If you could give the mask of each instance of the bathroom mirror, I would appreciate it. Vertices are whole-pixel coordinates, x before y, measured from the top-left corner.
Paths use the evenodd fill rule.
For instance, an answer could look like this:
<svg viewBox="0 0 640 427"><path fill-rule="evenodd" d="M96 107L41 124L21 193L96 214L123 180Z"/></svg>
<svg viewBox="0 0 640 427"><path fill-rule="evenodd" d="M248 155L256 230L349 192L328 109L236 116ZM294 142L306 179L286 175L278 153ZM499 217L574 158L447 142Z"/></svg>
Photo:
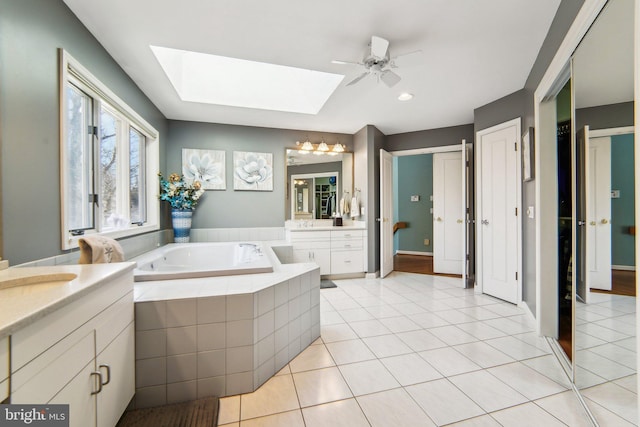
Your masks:
<svg viewBox="0 0 640 427"><path fill-rule="evenodd" d="M573 326L573 370L574 380L593 416L603 425L620 425L621 419L633 424L637 422L635 236L634 209L635 202L634 171L634 63L634 0L609 0L575 51L572 61L573 109L572 129L575 137L573 142L574 180L573 234L575 255L571 260L574 311Z"/></svg>
<svg viewBox="0 0 640 427"><path fill-rule="evenodd" d="M285 202L286 219L323 219L322 208L322 197L325 201L324 208L326 213L326 199L330 196L334 196L336 204L348 193L350 198L353 193L353 153L348 152L332 155L325 154L317 155L310 153L303 153L296 149L286 149L285 156L287 187ZM330 183L324 183L323 179L328 179L329 176L335 176L337 185L333 190L335 194L331 195ZM301 184L296 185L292 178L294 174ZM318 201L319 210L314 208L317 197L321 197ZM319 179L318 183L310 183L314 177ZM319 185L318 189L320 193L316 194L316 185ZM324 187L327 194L322 193ZM308 180L305 186L304 179ZM335 203L332 198L330 203Z"/></svg>

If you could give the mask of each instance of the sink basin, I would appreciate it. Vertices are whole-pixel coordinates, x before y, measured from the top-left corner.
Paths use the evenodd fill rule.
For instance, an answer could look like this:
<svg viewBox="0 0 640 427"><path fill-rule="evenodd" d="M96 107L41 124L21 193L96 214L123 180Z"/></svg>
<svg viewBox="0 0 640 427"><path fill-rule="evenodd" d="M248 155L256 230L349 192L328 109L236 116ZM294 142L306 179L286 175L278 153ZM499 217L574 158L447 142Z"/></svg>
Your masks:
<svg viewBox="0 0 640 427"><path fill-rule="evenodd" d="M20 277L13 277L4 279L0 279L0 290L16 287L32 285L47 284L59 284L61 285L77 278L77 275L72 273L48 273L44 274L40 274L28 275Z"/></svg>

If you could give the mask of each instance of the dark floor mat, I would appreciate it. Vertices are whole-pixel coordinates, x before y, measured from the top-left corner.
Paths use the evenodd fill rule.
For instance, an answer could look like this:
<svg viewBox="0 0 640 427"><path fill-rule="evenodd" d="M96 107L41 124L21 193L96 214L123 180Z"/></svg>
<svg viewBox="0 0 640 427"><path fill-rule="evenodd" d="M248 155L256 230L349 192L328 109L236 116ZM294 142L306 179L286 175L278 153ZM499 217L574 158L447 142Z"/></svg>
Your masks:
<svg viewBox="0 0 640 427"><path fill-rule="evenodd" d="M212 397L192 401L156 407L133 410L125 412L119 421L116 427L215 427L218 408L218 397Z"/></svg>
<svg viewBox="0 0 640 427"><path fill-rule="evenodd" d="M322 279L320 284L320 288L322 289L331 288L337 288L337 286L333 281L326 279Z"/></svg>

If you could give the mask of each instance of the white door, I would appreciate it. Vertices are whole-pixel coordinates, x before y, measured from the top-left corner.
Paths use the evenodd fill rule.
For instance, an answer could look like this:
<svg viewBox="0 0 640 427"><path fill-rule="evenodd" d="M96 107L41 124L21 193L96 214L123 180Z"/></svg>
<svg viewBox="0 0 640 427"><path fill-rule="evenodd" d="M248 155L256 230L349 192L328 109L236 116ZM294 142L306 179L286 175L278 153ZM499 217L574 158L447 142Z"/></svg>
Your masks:
<svg viewBox="0 0 640 427"><path fill-rule="evenodd" d="M381 148L380 153L380 218L377 219L380 221L380 249L381 259L380 274L383 278L393 270L393 226L392 222L393 214L393 156Z"/></svg>
<svg viewBox="0 0 640 427"><path fill-rule="evenodd" d="M590 287L605 290L612 290L611 273L612 255L611 246L611 137L589 138L589 171L587 183L587 192L591 195L588 199L587 218L588 225L587 230L588 251L587 258L588 274L590 278Z"/></svg>
<svg viewBox="0 0 640 427"><path fill-rule="evenodd" d="M479 132L477 190L478 207L476 231L479 250L477 254L479 284L483 292L512 303L518 303L519 288L518 283L519 247L519 225L517 217L518 213L520 170L518 144L521 123L517 119L507 123Z"/></svg>
<svg viewBox="0 0 640 427"><path fill-rule="evenodd" d="M463 188L462 151L435 153L433 157L433 266L434 273L463 274L462 264L464 249L464 217Z"/></svg>

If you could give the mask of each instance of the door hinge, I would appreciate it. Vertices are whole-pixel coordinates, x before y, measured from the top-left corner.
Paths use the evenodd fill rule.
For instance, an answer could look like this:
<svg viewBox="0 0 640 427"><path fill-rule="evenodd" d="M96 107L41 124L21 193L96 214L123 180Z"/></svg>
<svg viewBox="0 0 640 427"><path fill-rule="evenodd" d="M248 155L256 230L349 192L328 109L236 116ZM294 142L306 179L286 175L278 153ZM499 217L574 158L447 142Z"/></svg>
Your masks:
<svg viewBox="0 0 640 427"><path fill-rule="evenodd" d="M470 165L470 163L467 159L465 162L466 167L469 167Z"/></svg>
<svg viewBox="0 0 640 427"><path fill-rule="evenodd" d="M95 126L88 126L88 133L89 135L98 136L98 128Z"/></svg>
<svg viewBox="0 0 640 427"><path fill-rule="evenodd" d="M466 260L469 261L470 259L470 255L468 254L466 254Z"/></svg>
<svg viewBox="0 0 640 427"><path fill-rule="evenodd" d="M97 206L98 202L98 194L89 194L89 195L88 199L89 203L95 203Z"/></svg>

